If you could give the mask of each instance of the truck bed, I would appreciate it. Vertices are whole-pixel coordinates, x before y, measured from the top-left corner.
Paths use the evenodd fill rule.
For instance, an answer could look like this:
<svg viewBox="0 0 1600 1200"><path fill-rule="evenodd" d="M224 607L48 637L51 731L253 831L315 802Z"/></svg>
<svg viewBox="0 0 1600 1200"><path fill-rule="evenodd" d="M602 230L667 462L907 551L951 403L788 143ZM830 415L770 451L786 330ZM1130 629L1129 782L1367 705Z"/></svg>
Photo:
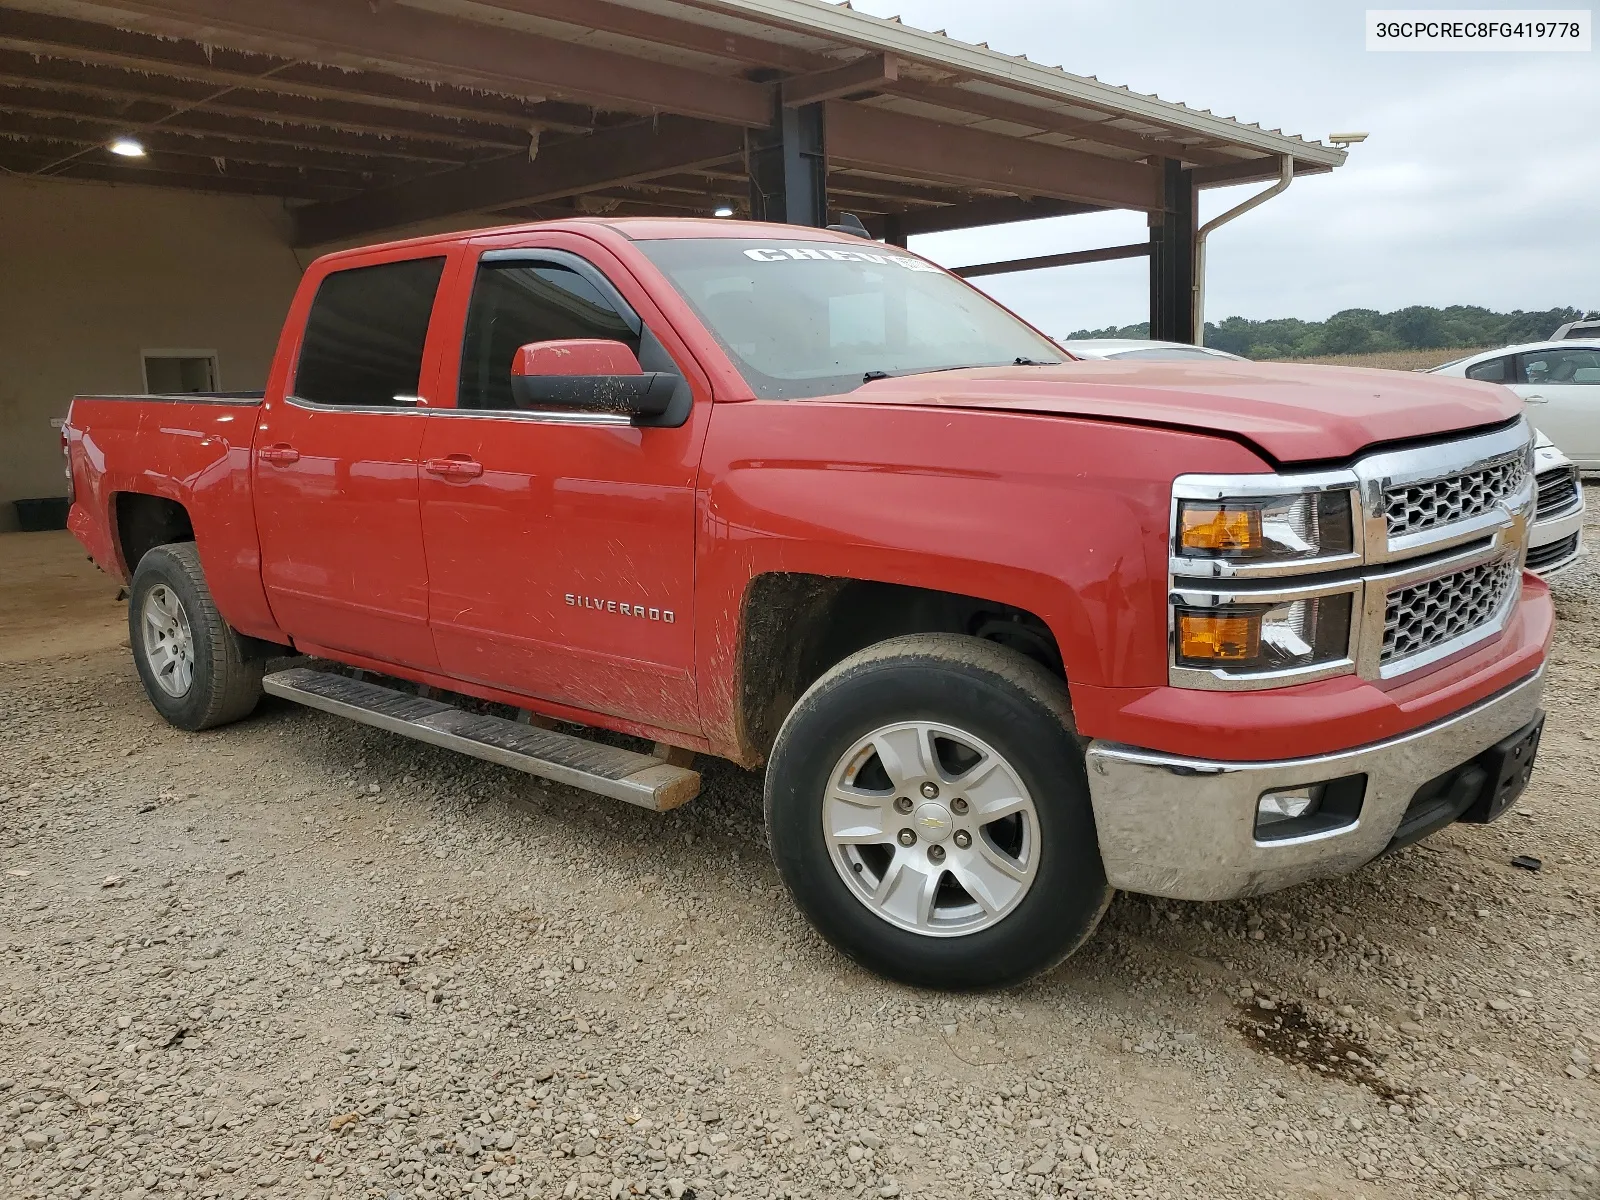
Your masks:
<svg viewBox="0 0 1600 1200"><path fill-rule="evenodd" d="M160 530L169 541L193 535L214 594L242 631L270 638L276 631L260 584L254 510L251 499L251 451L263 390L201 393L84 395L74 398L62 431L72 465L75 497L67 522L98 565L126 583L135 564L130 562Z"/></svg>

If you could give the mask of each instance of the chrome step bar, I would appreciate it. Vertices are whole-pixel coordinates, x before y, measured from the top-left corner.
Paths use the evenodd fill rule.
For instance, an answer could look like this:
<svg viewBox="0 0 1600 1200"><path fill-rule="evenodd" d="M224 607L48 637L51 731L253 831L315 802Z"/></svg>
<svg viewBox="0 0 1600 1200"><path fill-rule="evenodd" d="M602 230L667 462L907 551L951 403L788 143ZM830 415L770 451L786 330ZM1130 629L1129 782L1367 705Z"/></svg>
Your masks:
<svg viewBox="0 0 1600 1200"><path fill-rule="evenodd" d="M535 776L658 811L672 810L696 796L702 784L699 773L654 757L503 718L467 712L434 699L417 696L360 679L299 666L266 675L262 683L267 693L434 745L524 771Z"/></svg>

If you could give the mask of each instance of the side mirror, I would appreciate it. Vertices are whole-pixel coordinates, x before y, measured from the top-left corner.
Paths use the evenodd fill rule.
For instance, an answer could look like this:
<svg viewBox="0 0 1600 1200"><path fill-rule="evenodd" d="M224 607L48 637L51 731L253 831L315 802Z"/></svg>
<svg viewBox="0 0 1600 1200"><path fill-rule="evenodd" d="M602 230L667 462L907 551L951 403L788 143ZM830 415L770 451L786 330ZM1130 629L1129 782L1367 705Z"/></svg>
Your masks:
<svg viewBox="0 0 1600 1200"><path fill-rule="evenodd" d="M520 409L570 408L653 417L665 413L681 378L672 372L645 372L631 349L622 342L598 339L565 339L526 344L516 352L511 369L512 394Z"/></svg>

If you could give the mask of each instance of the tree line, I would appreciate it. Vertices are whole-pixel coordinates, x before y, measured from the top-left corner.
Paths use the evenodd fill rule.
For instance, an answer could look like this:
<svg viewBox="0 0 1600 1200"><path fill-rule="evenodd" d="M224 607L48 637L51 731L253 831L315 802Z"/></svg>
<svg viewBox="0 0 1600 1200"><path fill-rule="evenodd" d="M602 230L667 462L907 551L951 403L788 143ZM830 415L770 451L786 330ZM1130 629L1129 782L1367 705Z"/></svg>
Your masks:
<svg viewBox="0 0 1600 1200"><path fill-rule="evenodd" d="M1387 313L1366 309L1348 309L1334 314L1324 321L1304 321L1292 318L1252 320L1236 316L1205 325L1205 345L1254 359L1283 359L1402 350L1510 345L1547 339L1560 324L1585 317L1583 311L1568 307L1532 312L1497 313L1479 306L1412 306ZM1114 338L1148 339L1148 322L1128 326L1074 331L1069 339Z"/></svg>

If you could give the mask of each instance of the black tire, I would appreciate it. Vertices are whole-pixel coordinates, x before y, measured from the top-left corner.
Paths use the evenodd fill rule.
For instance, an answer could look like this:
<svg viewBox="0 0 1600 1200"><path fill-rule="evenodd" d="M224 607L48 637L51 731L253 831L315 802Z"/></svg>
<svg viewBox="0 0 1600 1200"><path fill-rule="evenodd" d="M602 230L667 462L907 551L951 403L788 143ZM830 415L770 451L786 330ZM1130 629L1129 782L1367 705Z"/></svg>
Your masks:
<svg viewBox="0 0 1600 1200"><path fill-rule="evenodd" d="M781 727L766 773L765 814L769 841L780 876L812 924L835 947L876 973L909 985L957 991L1014 985L1063 961L1092 935L1111 898L1099 852L1081 746L1075 735L1064 683L1015 650L967 636L930 634L897 637L868 648L834 666L803 695ZM930 721L975 735L1002 757L1032 796L1038 829L1037 866L1030 888L995 923L966 935L934 937L894 925L846 886L823 831L824 795L837 765L861 738L896 721Z"/></svg>
<svg viewBox="0 0 1600 1200"><path fill-rule="evenodd" d="M144 555L134 572L129 599L130 648L145 691L153 706L171 725L193 732L236 721L250 714L259 702L265 661L249 642L228 626L217 611L203 572L194 542L181 542L156 547ZM175 695L158 680L156 668L146 648L145 601L157 587L174 597L188 623L192 680L183 694Z"/></svg>

